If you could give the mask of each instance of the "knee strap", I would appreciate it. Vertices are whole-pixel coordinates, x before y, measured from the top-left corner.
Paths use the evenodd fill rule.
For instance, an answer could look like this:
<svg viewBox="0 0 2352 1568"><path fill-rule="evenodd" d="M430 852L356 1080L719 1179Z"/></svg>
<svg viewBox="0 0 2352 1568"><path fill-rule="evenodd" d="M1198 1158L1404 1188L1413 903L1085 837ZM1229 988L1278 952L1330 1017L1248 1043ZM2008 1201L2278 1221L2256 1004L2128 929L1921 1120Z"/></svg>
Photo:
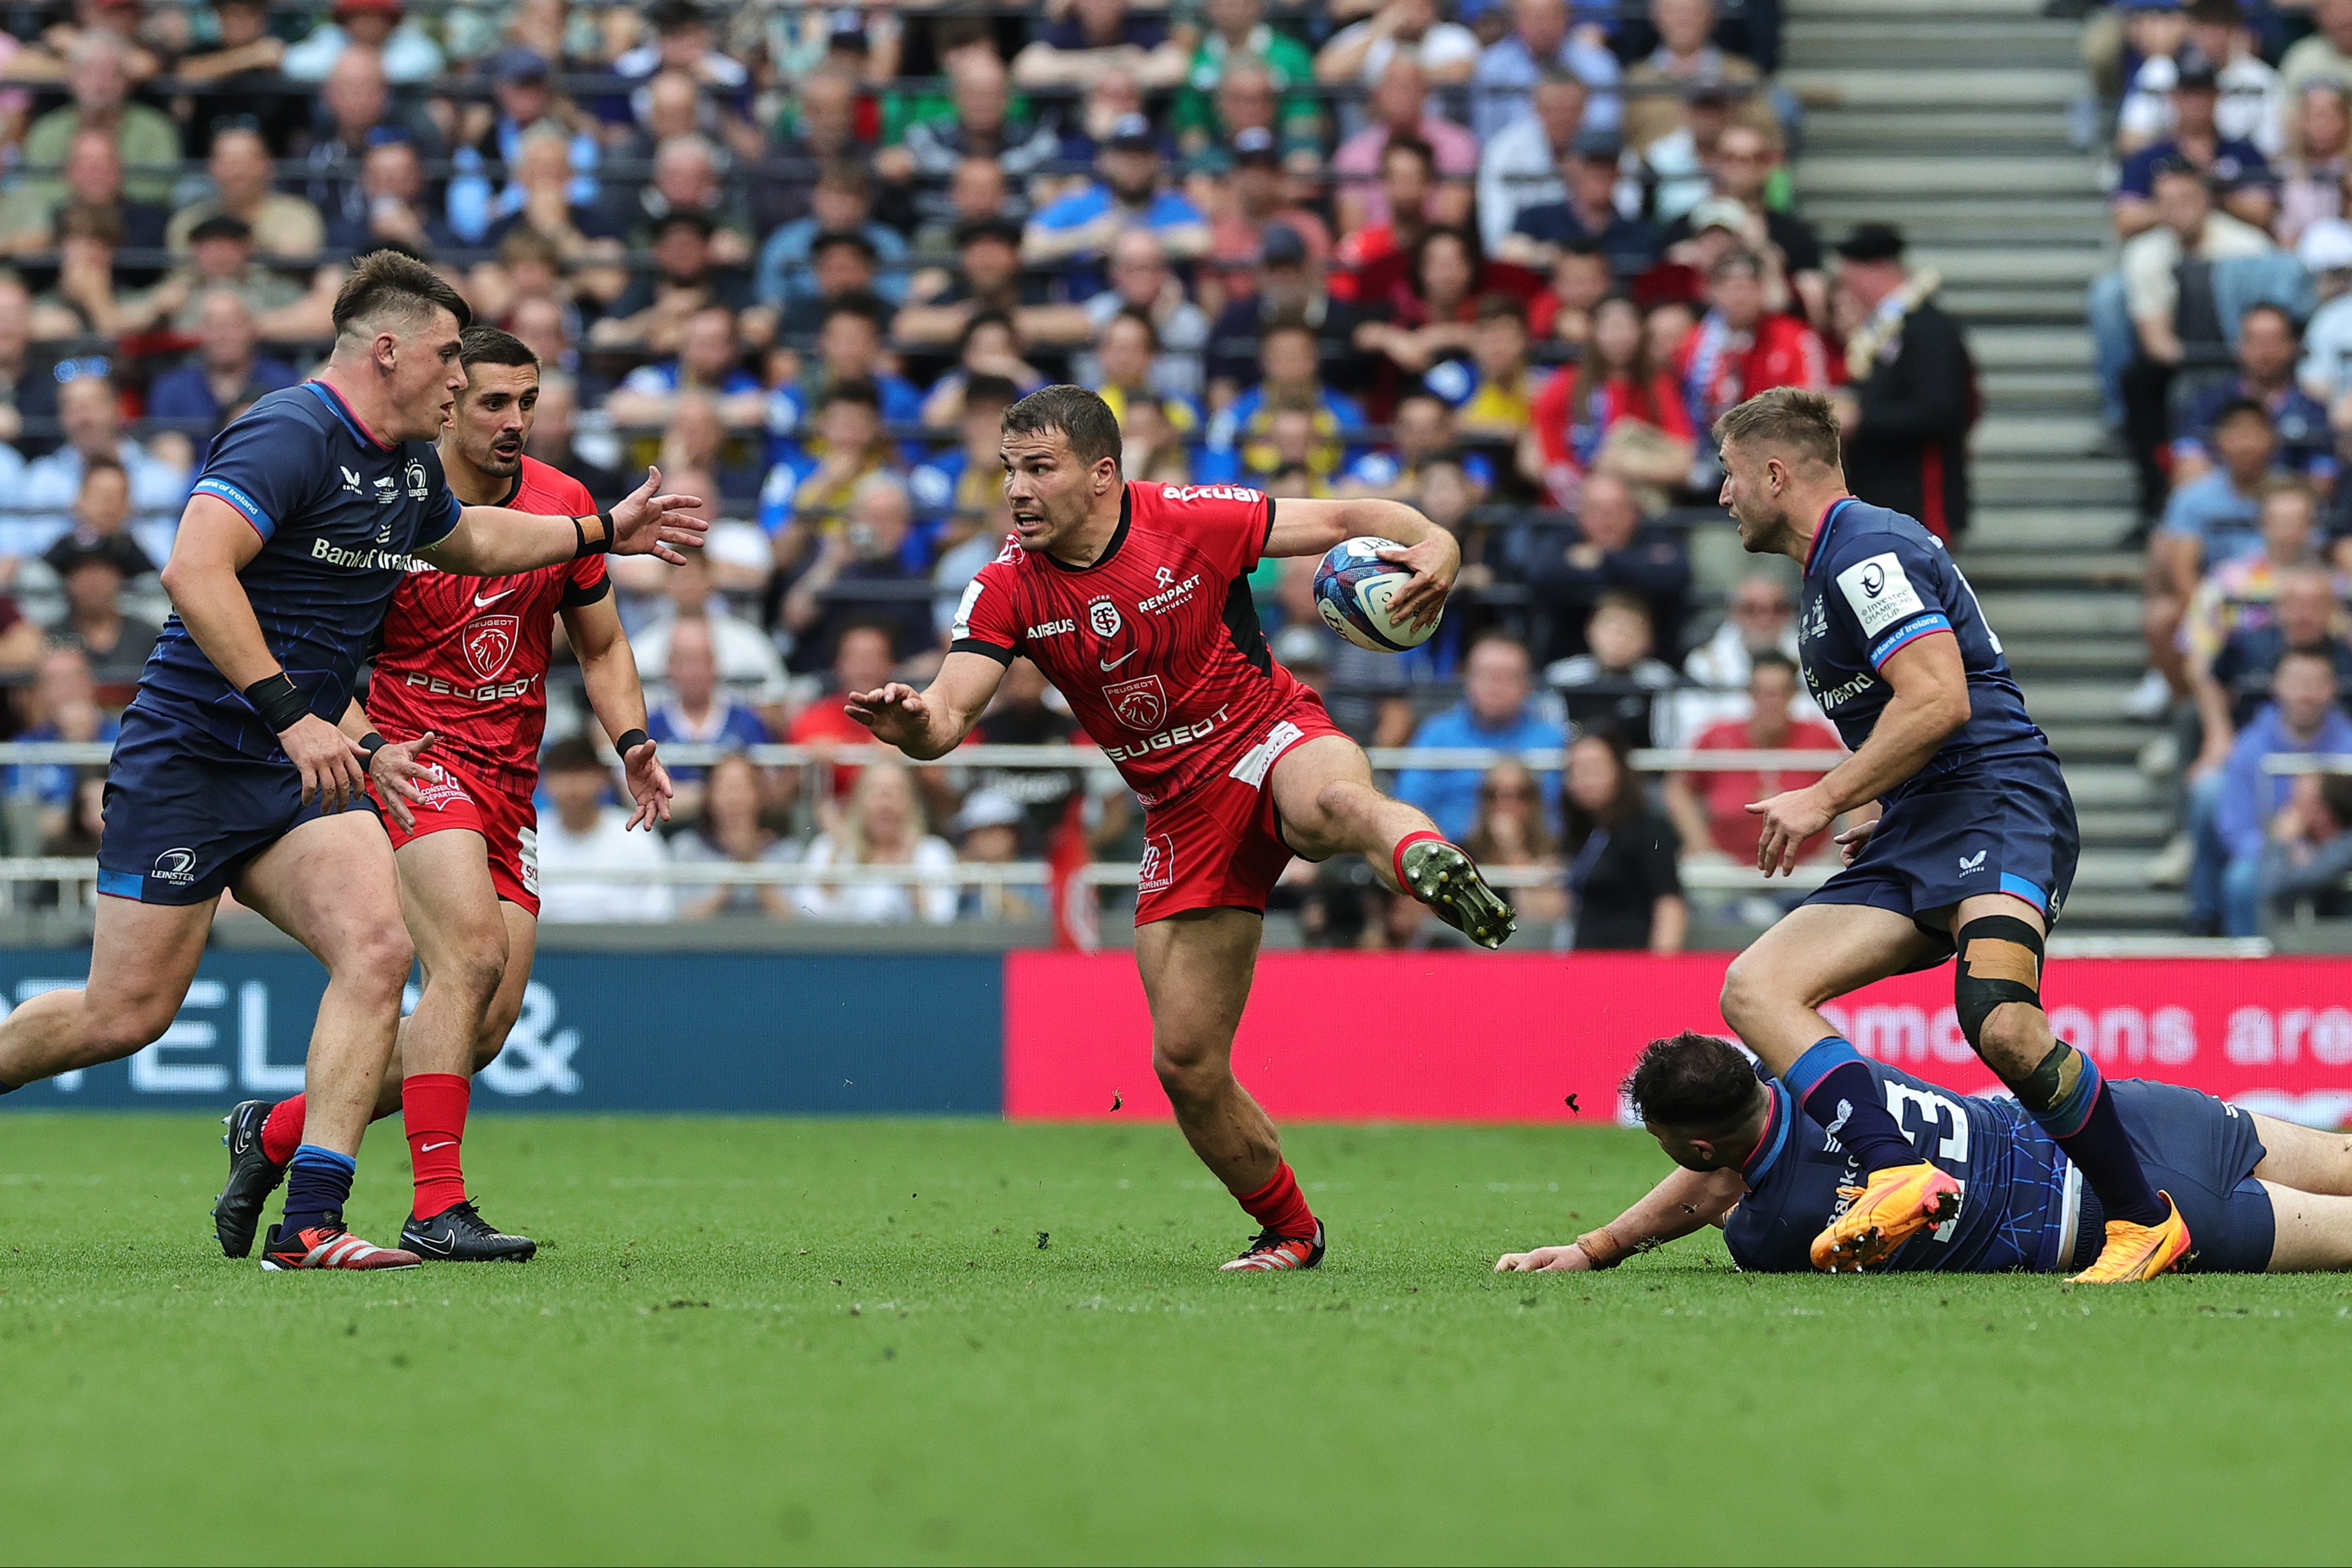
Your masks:
<svg viewBox="0 0 2352 1568"><path fill-rule="evenodd" d="M1964 1035L1972 1048L1979 1048L1983 1026L1998 1006L2009 1002L2021 1002L2040 1009L2039 977L2043 956L2043 937L2031 924L2011 915L1987 915L1971 920L1960 928L1957 939L1958 963L1955 984L1956 1013Z"/></svg>

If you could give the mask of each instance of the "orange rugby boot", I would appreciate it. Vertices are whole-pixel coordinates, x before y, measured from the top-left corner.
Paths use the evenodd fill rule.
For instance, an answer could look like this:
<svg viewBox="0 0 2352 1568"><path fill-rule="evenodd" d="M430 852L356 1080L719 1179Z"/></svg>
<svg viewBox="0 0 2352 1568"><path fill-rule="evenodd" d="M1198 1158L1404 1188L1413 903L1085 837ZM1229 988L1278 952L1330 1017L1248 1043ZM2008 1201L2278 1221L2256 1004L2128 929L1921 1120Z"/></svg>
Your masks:
<svg viewBox="0 0 2352 1568"><path fill-rule="evenodd" d="M1829 1271L1858 1271L1884 1260L1910 1238L1956 1218L1961 1205L1962 1183L1933 1165L1924 1162L1886 1167L1872 1173L1863 1187L1842 1186L1839 1191L1846 1205L1811 1245L1810 1256L1814 1268Z"/></svg>

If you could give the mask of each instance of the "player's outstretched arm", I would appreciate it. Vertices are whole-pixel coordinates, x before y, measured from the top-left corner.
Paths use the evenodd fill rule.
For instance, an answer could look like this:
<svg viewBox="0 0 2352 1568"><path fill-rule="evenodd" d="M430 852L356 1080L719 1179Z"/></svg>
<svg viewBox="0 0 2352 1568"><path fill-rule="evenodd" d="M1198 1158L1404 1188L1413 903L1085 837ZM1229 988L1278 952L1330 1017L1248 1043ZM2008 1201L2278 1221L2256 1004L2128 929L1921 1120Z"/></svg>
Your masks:
<svg viewBox="0 0 2352 1568"><path fill-rule="evenodd" d="M321 798L329 810L341 810L355 801L364 786L360 747L333 724L308 711L293 684L269 649L237 573L259 552L264 539L246 517L216 496L202 492L190 497L161 579L184 626L216 670L254 705L300 775L303 800Z"/></svg>
<svg viewBox="0 0 2352 1568"><path fill-rule="evenodd" d="M1005 664L986 655L969 652L950 652L929 687L919 693L908 684L892 682L872 691L849 694L845 702L848 715L885 742L919 759L937 758L960 746L993 695L1004 674Z"/></svg>
<svg viewBox="0 0 2352 1568"><path fill-rule="evenodd" d="M478 576L505 576L601 552L653 555L673 565L683 564L679 549L700 547L710 525L696 514L704 504L699 497L655 493L661 476L654 466L642 485L607 512L572 517L555 517L491 507L465 507L448 536L417 552L442 569Z"/></svg>
<svg viewBox="0 0 2352 1568"><path fill-rule="evenodd" d="M1274 525L1263 553L1278 558L1321 554L1350 538L1371 537L1393 539L1400 548L1381 552L1381 558L1411 568L1414 577L1390 601L1391 612L1423 624L1435 622L1460 569L1460 544L1449 531L1403 502L1367 497L1343 499L1276 499Z"/></svg>
<svg viewBox="0 0 2352 1568"><path fill-rule="evenodd" d="M640 677L612 594L592 602L562 611L569 640L579 660L591 708L617 747L625 740L645 737L648 716ZM674 790L669 776L658 758L656 743L648 737L636 739L623 754L627 784L635 807L624 830L643 826L650 833L657 821L669 821Z"/></svg>
<svg viewBox="0 0 2352 1568"><path fill-rule="evenodd" d="M1569 1244L1504 1255L1496 1265L1496 1271L1549 1271L1605 1269L1637 1250L1645 1250L1721 1221L1748 1191L1738 1171L1698 1172L1677 1167L1618 1218Z"/></svg>

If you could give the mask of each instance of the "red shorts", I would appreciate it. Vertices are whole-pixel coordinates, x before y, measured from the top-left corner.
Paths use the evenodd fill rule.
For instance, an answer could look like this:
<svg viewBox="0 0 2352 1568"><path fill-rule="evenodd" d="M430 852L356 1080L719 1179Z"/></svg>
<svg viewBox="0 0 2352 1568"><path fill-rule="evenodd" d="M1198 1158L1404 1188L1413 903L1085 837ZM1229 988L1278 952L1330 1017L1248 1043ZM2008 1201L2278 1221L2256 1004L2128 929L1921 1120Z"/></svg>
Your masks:
<svg viewBox="0 0 2352 1568"><path fill-rule="evenodd" d="M1344 734L1329 719L1319 699L1309 695L1273 725L1230 768L1175 799L1146 810L1135 920L1139 926L1192 909L1239 907L1263 912L1271 890L1296 853L1283 838L1269 779L1274 763L1301 742L1322 736Z"/></svg>
<svg viewBox="0 0 2352 1568"><path fill-rule="evenodd" d="M395 852L410 841L436 831L464 830L479 833L485 841L492 883L499 899L517 904L536 916L540 910L535 806L530 797L482 785L457 764L428 755L420 760L433 774L415 789L420 799L409 806L416 823L414 831L403 831L388 809L380 813Z"/></svg>

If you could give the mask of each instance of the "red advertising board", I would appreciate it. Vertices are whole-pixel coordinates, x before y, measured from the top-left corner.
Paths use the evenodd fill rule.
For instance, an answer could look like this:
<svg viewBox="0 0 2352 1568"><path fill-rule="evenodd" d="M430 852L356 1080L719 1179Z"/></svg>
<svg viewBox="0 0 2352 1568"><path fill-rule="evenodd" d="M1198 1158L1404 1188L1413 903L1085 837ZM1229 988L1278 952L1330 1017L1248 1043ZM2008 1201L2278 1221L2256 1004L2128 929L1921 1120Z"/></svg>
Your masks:
<svg viewBox="0 0 2352 1568"><path fill-rule="evenodd" d="M1611 1119L1619 1112L1615 1087L1643 1041L1686 1028L1722 1032L1717 999L1727 956L1275 953L1264 956L1235 1048L1237 1071L1272 1114L1283 1119L1519 1122ZM2060 959L2050 966L2046 996L2057 1032L2091 1052L2111 1077L2147 1076L2197 1087L2271 1113L2328 1127L2352 1123L2352 959ZM1129 955L1031 952L1008 956L1005 1009L1005 1113L1018 1119L1105 1118L1118 1096L1121 1117L1170 1114L1150 1068L1150 1030L1141 988ZM1953 1015L1949 968L1883 981L1832 1006L1829 1016L1862 1051L1965 1093L1997 1087L1962 1040Z"/></svg>

